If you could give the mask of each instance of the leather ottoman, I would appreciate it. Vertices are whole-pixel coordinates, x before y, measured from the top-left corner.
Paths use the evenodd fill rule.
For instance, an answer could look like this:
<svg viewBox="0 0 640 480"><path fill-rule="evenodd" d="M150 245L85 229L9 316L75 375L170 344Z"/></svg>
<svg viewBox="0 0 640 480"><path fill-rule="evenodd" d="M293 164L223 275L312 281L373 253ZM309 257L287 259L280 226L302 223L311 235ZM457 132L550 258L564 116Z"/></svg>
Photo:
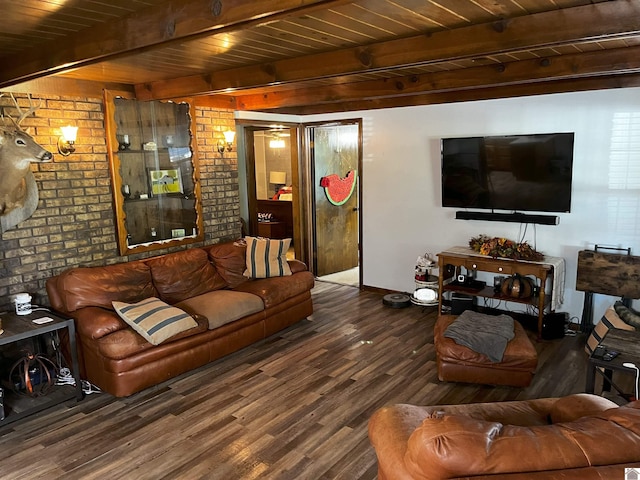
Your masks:
<svg viewBox="0 0 640 480"><path fill-rule="evenodd" d="M455 320L456 316L452 315L442 315L437 319L434 329L434 340L437 361L438 377L441 381L445 381L526 387L530 384L537 366L537 352L524 329L519 322L514 321L514 330L515 336L507 345L502 361L498 363L493 362L485 355L474 351L467 347L459 345L449 338L443 336L448 326Z"/></svg>

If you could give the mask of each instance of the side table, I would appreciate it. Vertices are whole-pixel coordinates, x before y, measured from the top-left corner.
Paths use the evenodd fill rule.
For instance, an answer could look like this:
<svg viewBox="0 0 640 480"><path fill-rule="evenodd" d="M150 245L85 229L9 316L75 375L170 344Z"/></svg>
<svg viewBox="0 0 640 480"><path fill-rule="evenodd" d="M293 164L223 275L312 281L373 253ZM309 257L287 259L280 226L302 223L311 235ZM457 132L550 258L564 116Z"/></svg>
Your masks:
<svg viewBox="0 0 640 480"><path fill-rule="evenodd" d="M64 318L50 312L37 311L27 315L18 316L14 313L5 313L0 316L4 333L0 335L0 350L3 345L8 345L22 340L29 339L64 329L68 329L71 360L71 369L75 382L75 386L67 385L56 386L45 395L33 398L16 394L9 389L5 389L4 407L5 417L0 423L0 427L53 406L74 398L78 401L83 398L83 394L81 382L79 375L79 367L76 348L76 337L74 320ZM48 316L54 320L40 325L32 322L33 320Z"/></svg>
<svg viewBox="0 0 640 480"><path fill-rule="evenodd" d="M636 371L634 369L623 366L624 363L629 362L634 364L640 368L640 332L623 330L612 328L605 335L600 344L606 347L607 351L616 351L620 354L612 360L608 361L590 356L587 372L586 384L585 389L586 393L594 393L596 373L602 374L604 380L605 390L610 384L623 396L627 395L613 382L613 372L616 371L635 375Z"/></svg>
<svg viewBox="0 0 640 480"><path fill-rule="evenodd" d="M285 238L285 226L284 222L274 221L269 221L267 222L258 222L258 235L262 237L270 238L275 239L280 239Z"/></svg>

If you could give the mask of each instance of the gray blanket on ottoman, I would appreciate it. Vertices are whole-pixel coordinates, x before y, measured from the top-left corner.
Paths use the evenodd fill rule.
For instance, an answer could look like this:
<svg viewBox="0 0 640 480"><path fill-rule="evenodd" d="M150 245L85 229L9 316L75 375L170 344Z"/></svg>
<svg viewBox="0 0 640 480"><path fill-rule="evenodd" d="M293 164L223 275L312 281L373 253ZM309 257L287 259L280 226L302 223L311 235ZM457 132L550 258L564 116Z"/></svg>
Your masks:
<svg viewBox="0 0 640 480"><path fill-rule="evenodd" d="M501 362L508 342L514 338L514 321L512 317L504 314L494 316L466 310L453 321L444 332L444 336L453 339L457 344L468 347L474 351L485 355L493 362Z"/></svg>

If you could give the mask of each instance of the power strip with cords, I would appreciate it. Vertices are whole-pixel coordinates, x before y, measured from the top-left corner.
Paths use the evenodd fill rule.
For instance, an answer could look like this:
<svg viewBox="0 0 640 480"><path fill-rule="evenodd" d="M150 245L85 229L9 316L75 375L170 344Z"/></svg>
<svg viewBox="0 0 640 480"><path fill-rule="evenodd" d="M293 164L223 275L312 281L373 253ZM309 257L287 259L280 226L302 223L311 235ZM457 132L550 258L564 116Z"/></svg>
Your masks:
<svg viewBox="0 0 640 480"><path fill-rule="evenodd" d="M76 384L75 380L71 373L70 369L64 367L60 369L57 379L56 385L71 385L75 386ZM82 389L84 394L87 395L97 393L102 393L102 391L96 386L85 380L81 380Z"/></svg>

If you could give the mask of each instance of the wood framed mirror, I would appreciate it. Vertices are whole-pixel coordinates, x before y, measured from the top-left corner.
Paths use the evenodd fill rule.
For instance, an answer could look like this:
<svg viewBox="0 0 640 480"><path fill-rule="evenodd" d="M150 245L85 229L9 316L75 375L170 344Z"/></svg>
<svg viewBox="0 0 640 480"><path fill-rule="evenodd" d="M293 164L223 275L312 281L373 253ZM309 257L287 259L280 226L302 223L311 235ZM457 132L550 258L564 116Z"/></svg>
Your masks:
<svg viewBox="0 0 640 480"><path fill-rule="evenodd" d="M195 118L193 102L183 101L140 101L105 91L106 132L119 253L126 255L203 241L204 237L199 170L194 130L192 126Z"/></svg>

